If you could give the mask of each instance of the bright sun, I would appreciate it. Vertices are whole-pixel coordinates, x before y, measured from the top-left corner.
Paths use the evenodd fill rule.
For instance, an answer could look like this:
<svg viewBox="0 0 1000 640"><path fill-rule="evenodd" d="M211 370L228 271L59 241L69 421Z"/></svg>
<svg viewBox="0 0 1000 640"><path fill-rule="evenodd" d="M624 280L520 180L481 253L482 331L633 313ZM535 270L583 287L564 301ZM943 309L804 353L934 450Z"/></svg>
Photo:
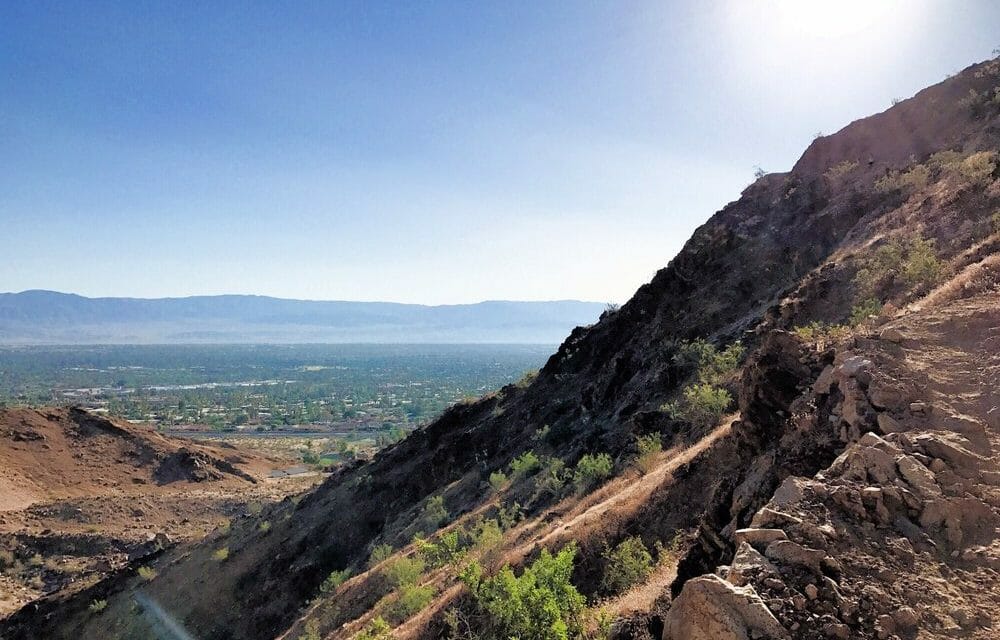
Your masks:
<svg viewBox="0 0 1000 640"><path fill-rule="evenodd" d="M772 0L765 3L761 9L762 13L772 12L777 22L776 26L779 31L788 34L821 38L838 38L854 35L893 20L897 16L901 19L907 14L905 1L899 0Z"/></svg>

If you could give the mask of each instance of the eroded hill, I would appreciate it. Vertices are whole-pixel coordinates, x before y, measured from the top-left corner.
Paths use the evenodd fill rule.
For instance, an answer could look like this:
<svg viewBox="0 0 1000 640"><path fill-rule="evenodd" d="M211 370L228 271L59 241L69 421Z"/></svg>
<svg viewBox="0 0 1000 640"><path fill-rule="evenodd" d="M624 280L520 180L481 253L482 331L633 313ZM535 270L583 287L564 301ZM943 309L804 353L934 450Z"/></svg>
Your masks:
<svg viewBox="0 0 1000 640"><path fill-rule="evenodd" d="M440 419L362 464L343 470L297 503L285 502L185 550L168 550L156 559L152 581L126 571L70 598L45 599L0 624L2 637L152 638L162 610L196 638L566 638L879 638L996 637L998 578L997 370L1000 281L1000 60L980 64L885 111L815 141L790 173L765 175L698 230L681 252L625 305L571 334L534 379L448 411Z"/></svg>

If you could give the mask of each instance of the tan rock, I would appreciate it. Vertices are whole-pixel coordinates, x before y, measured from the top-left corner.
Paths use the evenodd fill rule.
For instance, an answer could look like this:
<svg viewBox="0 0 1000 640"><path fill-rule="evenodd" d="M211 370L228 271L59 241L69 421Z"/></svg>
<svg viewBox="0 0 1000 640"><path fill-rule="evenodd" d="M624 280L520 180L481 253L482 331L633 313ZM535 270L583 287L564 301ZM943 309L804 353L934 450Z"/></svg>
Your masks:
<svg viewBox="0 0 1000 640"><path fill-rule="evenodd" d="M928 500L941 495L941 490L936 481L934 474L926 467L910 455L903 455L897 459L896 464L901 476L913 489L916 494L923 500Z"/></svg>
<svg viewBox="0 0 1000 640"><path fill-rule="evenodd" d="M744 586L750 574L771 573L778 573L773 564L747 542L741 542L730 566L726 577L729 582L737 586Z"/></svg>
<svg viewBox="0 0 1000 640"><path fill-rule="evenodd" d="M887 434L896 433L904 431L906 430L901 423L885 412L879 412L876 417L877 424L882 433Z"/></svg>
<svg viewBox="0 0 1000 640"><path fill-rule="evenodd" d="M752 587L737 587L713 575L705 575L688 581L668 612L664 627L663 640L750 640L754 638L771 638L789 640L791 635L778 621Z"/></svg>
<svg viewBox="0 0 1000 640"><path fill-rule="evenodd" d="M738 545L745 542L754 547L766 547L771 543L780 540L787 540L788 536L784 530L773 528L745 528L736 530L734 537L735 544Z"/></svg>
<svg viewBox="0 0 1000 640"><path fill-rule="evenodd" d="M816 573L820 573L820 564L826 554L823 550L812 549L788 540L779 540L768 545L765 551L765 556L769 559L784 565L795 565L805 567Z"/></svg>

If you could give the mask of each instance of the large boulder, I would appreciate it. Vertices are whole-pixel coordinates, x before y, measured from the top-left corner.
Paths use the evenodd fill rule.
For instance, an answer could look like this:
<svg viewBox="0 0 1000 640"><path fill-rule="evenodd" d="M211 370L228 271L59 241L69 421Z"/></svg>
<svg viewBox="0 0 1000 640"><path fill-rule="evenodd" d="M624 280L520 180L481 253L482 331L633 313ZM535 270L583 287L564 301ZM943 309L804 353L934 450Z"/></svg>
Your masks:
<svg viewBox="0 0 1000 640"><path fill-rule="evenodd" d="M739 640L790 639L790 635L774 616L754 589L749 586L741 587L733 585L714 575L706 575L689 580L670 608L664 627L663 640Z"/></svg>

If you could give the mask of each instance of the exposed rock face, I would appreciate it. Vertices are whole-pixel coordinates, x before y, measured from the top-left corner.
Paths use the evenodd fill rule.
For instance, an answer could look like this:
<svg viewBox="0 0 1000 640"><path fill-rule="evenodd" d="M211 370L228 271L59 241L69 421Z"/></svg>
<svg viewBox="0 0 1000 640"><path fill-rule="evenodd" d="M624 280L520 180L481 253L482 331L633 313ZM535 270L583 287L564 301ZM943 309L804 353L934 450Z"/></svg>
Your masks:
<svg viewBox="0 0 1000 640"><path fill-rule="evenodd" d="M708 575L690 580L682 594L673 604L671 616L666 625L663 636L663 640L746 640L772 638L777 640L791 638L788 633L768 609L752 587L739 587L726 582L715 576Z"/></svg>

